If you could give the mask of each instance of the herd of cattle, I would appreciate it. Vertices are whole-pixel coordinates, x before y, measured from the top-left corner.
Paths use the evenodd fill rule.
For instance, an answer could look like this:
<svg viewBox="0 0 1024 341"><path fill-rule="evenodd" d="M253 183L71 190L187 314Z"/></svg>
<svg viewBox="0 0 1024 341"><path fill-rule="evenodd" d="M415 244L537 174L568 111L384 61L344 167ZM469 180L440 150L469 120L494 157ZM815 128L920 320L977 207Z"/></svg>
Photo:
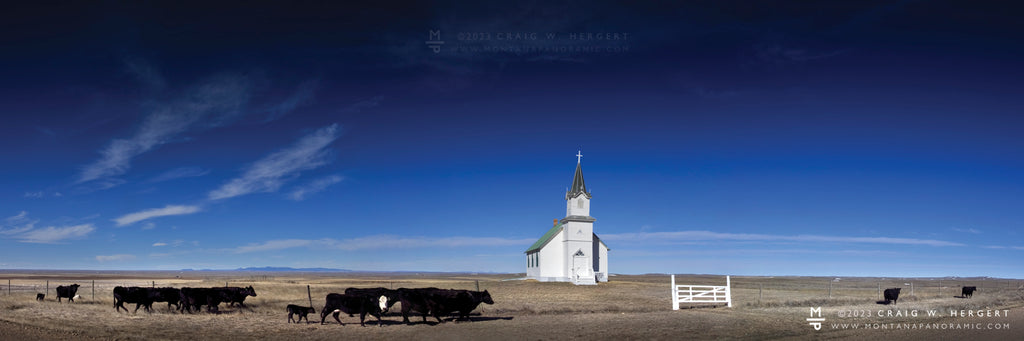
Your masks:
<svg viewBox="0 0 1024 341"><path fill-rule="evenodd" d="M458 319L463 320L481 303L495 304L488 291L478 291L431 288L403 288L397 289L375 288L347 288L344 294L331 293L326 296L320 323L324 324L327 316L331 314L338 323L344 325L339 318L340 312L352 316L360 314L360 325L365 326L365 315L375 316L381 326L381 318L394 304L401 302L401 312L404 323L411 323L408 316L414 311L422 314L423 321L427 322L427 316L431 315L439 322L444 323L442 317L458 313ZM127 310L123 303L136 304L135 313L141 307L148 312L152 312L152 305L157 302L167 302L169 312L174 304L179 312L198 312L204 304L209 312L219 312L220 303L243 306L247 296L257 296L253 287L174 288L168 287L126 287L118 286L113 289L114 307L118 312L122 309ZM309 322L307 314L316 312L313 307L305 307L292 304L287 306L288 322L299 322L304 318ZM58 302L65 297L72 303L77 297L78 283L68 286L60 286L56 288ZM886 304L896 304L902 288L889 288L884 290L884 300ZM961 298L971 298L976 290L977 286L962 286ZM37 294L37 300L43 300L43 294Z"/></svg>
<svg viewBox="0 0 1024 341"><path fill-rule="evenodd" d="M901 288L889 288L884 290L884 298L885 304L890 304L888 303L896 304L900 294ZM961 298L971 298L974 292L978 290L976 286L963 286L961 292Z"/></svg>
<svg viewBox="0 0 1024 341"><path fill-rule="evenodd" d="M321 325L325 322L327 316L332 315L337 322L342 325L339 315L343 313L353 316L359 313L361 326L365 326L365 319L368 314L377 318L378 326L382 323L382 317L394 304L401 302L401 312L404 323L411 323L408 316L414 312L422 314L423 323L427 321L427 315L433 316L440 323L446 322L441 318L457 314L458 320L467 320L469 314L482 303L495 304L488 291L478 291L432 288L402 288L398 289L376 288L347 288L344 294L332 293L326 295L325 304L321 312ZM221 303L243 306L246 297L257 295L252 286L244 287L181 288L161 287L128 287L118 286L113 289L114 310L129 312L124 303L136 304L133 314L141 308L148 312L152 312L152 305L157 302L166 302L170 312L173 304L178 312L199 312L202 306L207 306L207 312L217 313ZM286 307L288 314L288 322L299 322L304 318L309 322L307 314L316 312L314 308L291 304ZM77 294L78 284L67 286L58 286L56 291L59 303L61 298L68 298L71 303L74 298L80 298ZM41 300L44 294L38 294L37 299Z"/></svg>
<svg viewBox="0 0 1024 341"><path fill-rule="evenodd" d="M207 306L207 312L219 312L219 304L224 303L231 305L239 304L244 307L244 300L249 296L256 296L255 290L250 286L244 288L234 287L194 288L184 287L180 289L168 287L155 288L139 287L126 287L118 286L113 289L114 307L118 312L122 309L128 310L123 303L136 303L135 313L140 307L144 307L146 311L152 311L152 305L156 302L167 302L169 312L172 305L176 305L178 311L191 313L200 310L201 306Z"/></svg>

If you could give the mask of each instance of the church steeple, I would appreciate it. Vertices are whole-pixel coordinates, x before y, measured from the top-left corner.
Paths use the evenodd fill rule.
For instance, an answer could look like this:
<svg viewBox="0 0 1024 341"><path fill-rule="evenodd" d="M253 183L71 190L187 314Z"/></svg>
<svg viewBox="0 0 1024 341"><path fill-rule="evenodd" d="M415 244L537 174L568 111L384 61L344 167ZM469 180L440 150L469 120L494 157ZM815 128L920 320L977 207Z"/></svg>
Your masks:
<svg viewBox="0 0 1024 341"><path fill-rule="evenodd" d="M591 199L591 194L587 191L584 180L582 172L581 163L581 159L582 155L580 150L577 154L578 161L573 180L572 185L566 195L566 201L570 198L575 198L581 194L585 195L587 199Z"/></svg>

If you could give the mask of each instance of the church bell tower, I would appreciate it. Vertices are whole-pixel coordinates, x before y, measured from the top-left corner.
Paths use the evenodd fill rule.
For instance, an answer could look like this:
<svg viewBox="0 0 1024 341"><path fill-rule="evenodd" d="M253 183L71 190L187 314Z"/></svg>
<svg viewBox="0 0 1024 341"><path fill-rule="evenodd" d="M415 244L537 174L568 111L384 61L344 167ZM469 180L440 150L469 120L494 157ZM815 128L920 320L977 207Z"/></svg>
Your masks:
<svg viewBox="0 0 1024 341"><path fill-rule="evenodd" d="M587 191L582 172L581 163L582 154L578 151L577 156L578 160L572 184L566 195L567 211L566 217L559 221L566 227L566 264L570 266L569 274L573 281L579 284L593 284L595 280L595 263L597 256L594 252L596 250L593 229L594 218L590 216L590 207L591 193Z"/></svg>

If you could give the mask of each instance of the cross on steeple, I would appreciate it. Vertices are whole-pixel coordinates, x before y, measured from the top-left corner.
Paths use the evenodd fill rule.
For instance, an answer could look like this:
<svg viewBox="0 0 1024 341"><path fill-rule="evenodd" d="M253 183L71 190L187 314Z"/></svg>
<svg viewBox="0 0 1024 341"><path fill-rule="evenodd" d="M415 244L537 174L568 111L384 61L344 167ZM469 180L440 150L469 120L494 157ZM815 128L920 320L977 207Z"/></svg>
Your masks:
<svg viewBox="0 0 1024 341"><path fill-rule="evenodd" d="M580 150L578 150L578 152L576 156L578 157L578 163L582 162L581 161L581 159L582 155Z"/></svg>

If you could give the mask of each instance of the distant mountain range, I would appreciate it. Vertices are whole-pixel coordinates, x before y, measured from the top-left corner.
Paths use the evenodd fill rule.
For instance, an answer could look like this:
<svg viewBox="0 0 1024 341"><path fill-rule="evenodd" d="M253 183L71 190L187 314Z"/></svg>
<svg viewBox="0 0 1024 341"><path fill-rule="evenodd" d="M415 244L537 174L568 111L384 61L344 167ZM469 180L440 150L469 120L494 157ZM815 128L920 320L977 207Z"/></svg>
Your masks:
<svg viewBox="0 0 1024 341"><path fill-rule="evenodd" d="M182 269L182 271L230 271L253 272L352 272L352 270L328 268L303 268L281 267L272 267L269 266L265 267L249 267L233 269L201 269L197 270L191 269Z"/></svg>

